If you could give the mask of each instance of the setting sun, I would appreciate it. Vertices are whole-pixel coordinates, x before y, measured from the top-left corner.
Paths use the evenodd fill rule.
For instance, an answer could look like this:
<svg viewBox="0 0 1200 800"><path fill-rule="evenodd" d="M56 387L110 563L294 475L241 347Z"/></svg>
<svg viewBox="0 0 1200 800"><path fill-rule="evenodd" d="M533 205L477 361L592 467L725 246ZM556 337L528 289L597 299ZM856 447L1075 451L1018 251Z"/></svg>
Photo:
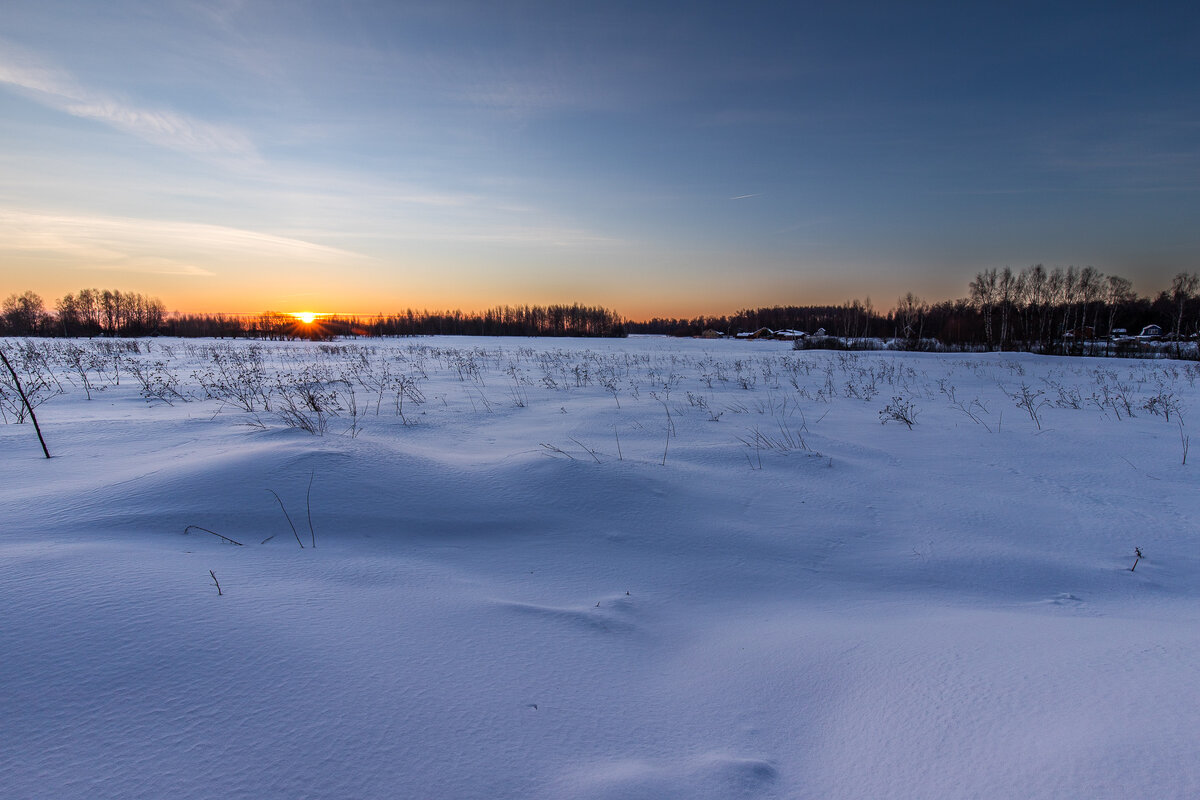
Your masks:
<svg viewBox="0 0 1200 800"><path fill-rule="evenodd" d="M307 324L311 324L319 315L314 312L305 311L303 312L293 312L292 316L293 316L301 322Z"/></svg>

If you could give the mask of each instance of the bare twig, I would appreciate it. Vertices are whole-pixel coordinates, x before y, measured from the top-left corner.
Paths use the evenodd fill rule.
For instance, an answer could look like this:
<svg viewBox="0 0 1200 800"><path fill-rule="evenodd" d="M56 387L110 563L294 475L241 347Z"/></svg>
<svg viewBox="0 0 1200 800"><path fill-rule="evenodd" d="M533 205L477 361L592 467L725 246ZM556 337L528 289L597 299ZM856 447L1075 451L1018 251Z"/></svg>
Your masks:
<svg viewBox="0 0 1200 800"><path fill-rule="evenodd" d="M312 548L315 549L315 530L312 523L311 512L311 490L313 479L315 475L315 471L310 471L310 479L306 496L306 507L309 527L311 536Z"/></svg>
<svg viewBox="0 0 1200 800"><path fill-rule="evenodd" d="M558 447L548 443L540 443L540 445L544 450L544 454L552 457L565 456L572 461L576 460L574 456Z"/></svg>
<svg viewBox="0 0 1200 800"><path fill-rule="evenodd" d="M48 460L51 457L49 453L32 405L29 401L21 385L18 375L4 353L3 349L0 349L0 358L10 373L13 379L14 385L28 411L45 456Z"/></svg>
<svg viewBox="0 0 1200 800"><path fill-rule="evenodd" d="M278 494L272 490L268 489L267 491L273 495L279 504L295 536L296 540L301 548L304 548L303 544L294 525L291 520Z"/></svg>
<svg viewBox="0 0 1200 800"><path fill-rule="evenodd" d="M218 595L221 596L223 595L221 588L213 570L210 569L209 571L215 586L218 590Z"/></svg>
<svg viewBox="0 0 1200 800"><path fill-rule="evenodd" d="M573 437L567 437L573 442L590 454L596 462L598 464L602 463L594 449L588 447Z"/></svg>
<svg viewBox="0 0 1200 800"><path fill-rule="evenodd" d="M223 540L235 545L244 546L243 543L237 541L211 530L195 525L190 525L185 528L184 532L185 536L191 529L197 529L211 534Z"/></svg>
<svg viewBox="0 0 1200 800"><path fill-rule="evenodd" d="M1130 466L1140 473L1153 480L1158 480L1160 479L1150 474L1145 472L1139 468L1132 462L1127 458L1121 455L1121 459L1127 463Z"/></svg>

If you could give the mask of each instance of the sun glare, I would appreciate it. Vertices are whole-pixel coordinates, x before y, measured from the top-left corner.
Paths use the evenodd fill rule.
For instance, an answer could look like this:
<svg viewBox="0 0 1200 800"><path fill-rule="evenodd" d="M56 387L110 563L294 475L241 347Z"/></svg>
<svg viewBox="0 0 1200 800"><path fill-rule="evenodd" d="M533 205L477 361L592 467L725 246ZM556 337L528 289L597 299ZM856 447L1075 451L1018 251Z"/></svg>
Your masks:
<svg viewBox="0 0 1200 800"><path fill-rule="evenodd" d="M292 315L301 322L307 324L312 324L319 314L313 312L305 311L303 312L294 312Z"/></svg>

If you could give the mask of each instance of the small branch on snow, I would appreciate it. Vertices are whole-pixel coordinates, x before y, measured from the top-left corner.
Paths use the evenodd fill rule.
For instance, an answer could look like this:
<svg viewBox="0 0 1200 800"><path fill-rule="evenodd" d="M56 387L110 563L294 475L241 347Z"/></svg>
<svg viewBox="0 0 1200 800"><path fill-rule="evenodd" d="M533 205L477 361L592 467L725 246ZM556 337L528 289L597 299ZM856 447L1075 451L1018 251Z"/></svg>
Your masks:
<svg viewBox="0 0 1200 800"><path fill-rule="evenodd" d="M279 504L289 524L300 547L303 549L304 546L295 527L290 518L283 504L281 499L277 493L269 489L267 491L273 495Z"/></svg>
<svg viewBox="0 0 1200 800"><path fill-rule="evenodd" d="M209 529L196 525L190 525L185 528L184 532L185 536L192 529L197 529L211 534L234 545L243 546L243 543L237 541Z"/></svg>
<svg viewBox="0 0 1200 800"><path fill-rule="evenodd" d="M308 520L308 524L310 529L312 549L315 549L315 531L313 527L311 516L311 490L313 479L315 475L315 471L310 471L310 479L306 496L306 505Z"/></svg>
<svg viewBox="0 0 1200 800"><path fill-rule="evenodd" d="M4 353L0 348L0 359L8 370L13 380L14 386L27 410L44 453L46 460L51 458L32 405L28 399L22 386L19 377Z"/></svg>

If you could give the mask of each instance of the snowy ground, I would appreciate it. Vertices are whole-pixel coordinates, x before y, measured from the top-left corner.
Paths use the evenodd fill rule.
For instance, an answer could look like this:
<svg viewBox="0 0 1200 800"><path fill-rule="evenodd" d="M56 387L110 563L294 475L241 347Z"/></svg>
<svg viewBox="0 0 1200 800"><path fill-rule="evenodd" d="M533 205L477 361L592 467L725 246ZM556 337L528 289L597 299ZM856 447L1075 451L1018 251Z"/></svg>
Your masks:
<svg viewBox="0 0 1200 800"><path fill-rule="evenodd" d="M1189 425L1200 408L1196 364L1023 356L794 352L783 342L434 339L313 344L153 340L133 353L109 342L4 342L30 382L48 381L37 410L53 459L43 459L31 425L17 424L10 404L0 434L0 791L8 798L361 797L534 798L1103 798L1200 796L1200 564L1196 547L1198 453L1184 463ZM245 543L231 545L191 524Z"/></svg>

